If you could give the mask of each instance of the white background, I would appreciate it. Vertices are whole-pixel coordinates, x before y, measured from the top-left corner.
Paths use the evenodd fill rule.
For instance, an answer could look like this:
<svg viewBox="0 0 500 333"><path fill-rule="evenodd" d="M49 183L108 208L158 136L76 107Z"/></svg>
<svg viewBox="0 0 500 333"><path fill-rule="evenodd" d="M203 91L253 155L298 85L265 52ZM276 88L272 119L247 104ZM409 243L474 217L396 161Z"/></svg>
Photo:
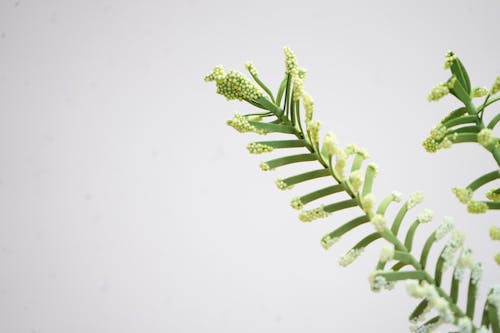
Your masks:
<svg viewBox="0 0 500 333"><path fill-rule="evenodd" d="M318 245L321 236L347 220L345 212L311 224L300 224L288 201L305 190L280 193L272 182L278 174L262 174L257 165L264 157L249 156L244 148L250 138L236 133L224 124L234 111L245 111L249 108L216 95L214 85L203 83L203 77L216 64L242 69L245 60L253 60L265 81L275 89L284 74L282 47L289 44L308 73L306 88L316 100L317 114L325 129L334 131L342 144L355 143L366 148L381 170L374 187L379 198L396 189L406 194L419 190L426 193L426 201L413 214L428 206L436 211L435 227L444 215L453 215L486 268L479 308L483 305L486 286L499 281L500 271L490 259L500 246L488 240L487 231L498 215L470 216L451 194L450 187L464 186L477 176L497 168L491 156L476 145L462 145L430 156L420 146L431 127L458 103L450 97L433 105L426 101L427 92L449 76L442 68L444 52L452 48L467 66L474 85L490 85L500 72L499 1L187 1L3 1L0 9L0 332L19 333L105 332L407 332L407 317L417 301L409 298L401 285L391 292L370 293L366 277L373 270L381 244L375 245L348 269L337 266L337 258L371 229L358 230L327 252ZM432 225L420 229L419 240L432 230Z"/></svg>

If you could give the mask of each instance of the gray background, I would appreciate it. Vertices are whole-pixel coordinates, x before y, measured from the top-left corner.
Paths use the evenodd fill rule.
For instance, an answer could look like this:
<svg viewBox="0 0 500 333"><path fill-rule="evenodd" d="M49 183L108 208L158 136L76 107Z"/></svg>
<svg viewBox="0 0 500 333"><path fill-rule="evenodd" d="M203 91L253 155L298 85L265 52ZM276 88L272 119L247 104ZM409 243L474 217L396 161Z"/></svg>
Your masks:
<svg viewBox="0 0 500 333"><path fill-rule="evenodd" d="M490 257L500 246L488 240L487 231L496 215L469 216L450 193L451 186L463 186L477 176L495 168L494 160L477 146L461 145L433 156L424 152L420 144L432 126L457 104L451 97L430 105L425 96L435 84L449 77L442 69L444 51L454 49L466 65L475 85L489 85L500 72L499 1L273 1L0 1L0 332L347 332L407 332L407 317L416 301L409 298L401 285L391 292L370 293L366 277L373 269L381 244L376 245L346 270L337 265L337 259L370 228L349 236L327 253L319 245L320 237L348 218L348 212L308 225L299 222L288 201L305 190L281 193L275 189L274 178L287 173L262 174L257 165L264 157L249 156L244 148L250 138L236 133L224 124L234 111L244 112L249 108L216 95L214 86L203 82L202 77L218 63L244 70L243 62L252 59L269 85L275 88L283 75L282 46L293 47L301 65L309 70L306 88L316 99L317 118L345 144L354 142L368 149L381 170L374 189L379 198L395 189L407 194L419 189L427 194L424 207L434 208L437 218L452 214L485 265L485 287L500 276Z"/></svg>

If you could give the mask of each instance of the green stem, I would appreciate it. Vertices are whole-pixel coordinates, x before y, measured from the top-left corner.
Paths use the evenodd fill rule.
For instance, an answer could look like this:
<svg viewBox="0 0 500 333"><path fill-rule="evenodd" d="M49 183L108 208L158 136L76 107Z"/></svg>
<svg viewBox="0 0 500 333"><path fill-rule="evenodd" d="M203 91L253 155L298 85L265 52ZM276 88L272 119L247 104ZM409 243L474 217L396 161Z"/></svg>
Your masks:
<svg viewBox="0 0 500 333"><path fill-rule="evenodd" d="M473 191L475 191L482 186L490 182L499 178L500 178L500 174L499 170L495 170L495 171L490 172L478 178L469 184L467 187Z"/></svg>

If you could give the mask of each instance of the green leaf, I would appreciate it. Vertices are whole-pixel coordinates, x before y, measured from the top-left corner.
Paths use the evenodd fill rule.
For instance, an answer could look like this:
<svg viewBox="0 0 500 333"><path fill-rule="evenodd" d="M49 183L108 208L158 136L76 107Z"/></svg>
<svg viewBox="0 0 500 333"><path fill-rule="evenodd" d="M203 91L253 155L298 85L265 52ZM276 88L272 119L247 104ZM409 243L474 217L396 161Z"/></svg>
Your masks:
<svg viewBox="0 0 500 333"><path fill-rule="evenodd" d="M254 121L249 121L250 124L256 128L259 129L263 130L269 133L273 133L272 132L276 133L295 134L295 130L293 127L271 123L267 123Z"/></svg>
<svg viewBox="0 0 500 333"><path fill-rule="evenodd" d="M460 280L456 279L455 276L455 271L454 271L450 289L450 297L454 303L457 303L459 290Z"/></svg>
<svg viewBox="0 0 500 333"><path fill-rule="evenodd" d="M498 310L497 309L493 304L489 303L488 308L488 316L489 320L493 333L500 333L500 326L498 314Z"/></svg>
<svg viewBox="0 0 500 333"><path fill-rule="evenodd" d="M323 210L329 213L357 206L359 205L359 201L356 199L348 199L350 200L346 200L331 204L323 207Z"/></svg>
<svg viewBox="0 0 500 333"><path fill-rule="evenodd" d="M306 140L276 140L274 141L258 141L254 143L259 144L261 144L269 146L276 149L285 148L297 148L309 146Z"/></svg>
<svg viewBox="0 0 500 333"><path fill-rule="evenodd" d="M393 221L391 228L392 233L396 236L397 236L399 229L403 219L406 214L408 210L407 202L405 202L400 209L397 214L394 220Z"/></svg>
<svg viewBox="0 0 500 333"><path fill-rule="evenodd" d="M494 128L500 120L500 113L496 115L495 116L489 123L488 122L487 128L491 129L495 129Z"/></svg>
<svg viewBox="0 0 500 333"><path fill-rule="evenodd" d="M465 89L459 79L458 81L458 78L454 85L450 90L451 93L466 105L470 105L471 99L471 98L469 94ZM470 112L470 110L467 111Z"/></svg>
<svg viewBox="0 0 500 333"><path fill-rule="evenodd" d="M353 246L351 249L352 250L363 248L365 248L370 244L376 240L381 238L381 236L378 232L374 232L365 237Z"/></svg>
<svg viewBox="0 0 500 333"><path fill-rule="evenodd" d="M411 321L415 321L421 316L428 305L428 301L429 300L425 299L421 301L412 312L409 317L410 322Z"/></svg>
<svg viewBox="0 0 500 333"><path fill-rule="evenodd" d="M403 262L401 261L397 263L392 266L391 269L393 271L398 271L402 268L410 264L407 262Z"/></svg>
<svg viewBox="0 0 500 333"><path fill-rule="evenodd" d="M263 96L262 96L255 100L255 102L261 105L266 109L274 114L278 117L281 117L283 114L283 110L267 98Z"/></svg>
<svg viewBox="0 0 500 333"><path fill-rule="evenodd" d="M282 81L279 88L277 94L276 103L279 107L281 104L281 102L285 88L287 84L289 76L287 75Z"/></svg>
<svg viewBox="0 0 500 333"><path fill-rule="evenodd" d="M289 186L301 183L310 180L323 177L330 176L330 170L325 168L321 169L307 172L297 175L283 179L284 182Z"/></svg>
<svg viewBox="0 0 500 333"><path fill-rule="evenodd" d="M338 184L336 185L330 186L310 193L302 196L300 198L301 203L305 205L306 204L313 201L326 196L336 193L344 191L344 189L342 185Z"/></svg>
<svg viewBox="0 0 500 333"><path fill-rule="evenodd" d="M435 275L434 279L436 284L436 286L440 286L442 281L443 268L444 266L445 261L442 256L443 253L446 248L446 245L445 247L440 254L440 255L437 261L435 271Z"/></svg>
<svg viewBox="0 0 500 333"><path fill-rule="evenodd" d="M290 164L301 162L313 161L317 160L317 158L316 154L298 154L296 155L291 155L271 160L265 162L270 169L275 169L275 168Z"/></svg>
<svg viewBox="0 0 500 333"><path fill-rule="evenodd" d="M333 231L324 236L323 239L326 238L330 239L339 238L348 232L359 226L369 222L370 218L366 215L362 215L344 224Z"/></svg>
<svg viewBox="0 0 500 333"><path fill-rule="evenodd" d="M469 77L467 72L461 61L457 58L451 63L450 69L451 71L455 76L462 86L467 94L470 95L471 91L471 85Z"/></svg>
<svg viewBox="0 0 500 333"><path fill-rule="evenodd" d="M446 122L455 118L460 117L466 113L467 111L468 110L464 107L460 107L460 108L454 110L449 113L446 117L441 120L441 123L446 123Z"/></svg>
<svg viewBox="0 0 500 333"><path fill-rule="evenodd" d="M414 235L416 231L416 230L420 224L421 223L417 220L415 221L414 221L408 230L406 236L404 244L409 253L410 252L411 252L413 241Z"/></svg>
<svg viewBox="0 0 500 333"><path fill-rule="evenodd" d="M446 135L449 135L455 133L479 133L481 129L477 126L475 125L473 126L466 126L455 129L452 131L447 132Z"/></svg>
<svg viewBox="0 0 500 333"><path fill-rule="evenodd" d="M448 128L451 128L455 126L471 123L476 123L477 117L478 116L472 116L468 115L470 116L464 116L458 117L451 119L447 120L446 122L442 122L442 126L443 125ZM466 109L464 108L460 108L464 110Z"/></svg>
<svg viewBox="0 0 500 333"><path fill-rule="evenodd" d="M473 281L472 276L469 281L468 291L467 300L466 315L472 320L473 320L475 311L475 307L477 292L477 285L473 283Z"/></svg>
<svg viewBox="0 0 500 333"><path fill-rule="evenodd" d="M425 280L426 278L426 273L423 271L400 271L396 272L382 272L377 275L384 277L388 282L391 281L397 281L411 279L421 280Z"/></svg>
<svg viewBox="0 0 500 333"><path fill-rule="evenodd" d="M420 264L422 267L422 269L425 269L428 256L432 247L432 246L436 240L435 234L437 233L433 232L427 239L423 247L420 259Z"/></svg>
<svg viewBox="0 0 500 333"><path fill-rule="evenodd" d="M483 175L476 179L467 186L467 188L472 189L470 190L474 191L488 183L500 178L500 170L497 170L490 172Z"/></svg>

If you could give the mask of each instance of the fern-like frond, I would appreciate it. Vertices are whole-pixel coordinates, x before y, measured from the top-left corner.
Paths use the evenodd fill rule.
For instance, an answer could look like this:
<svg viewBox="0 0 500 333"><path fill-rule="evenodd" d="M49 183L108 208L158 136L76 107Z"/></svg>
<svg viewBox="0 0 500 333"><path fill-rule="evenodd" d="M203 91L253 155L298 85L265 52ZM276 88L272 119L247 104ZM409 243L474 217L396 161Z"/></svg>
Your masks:
<svg viewBox="0 0 500 333"><path fill-rule="evenodd" d="M295 197L290 204L294 208L300 210L299 217L302 222L309 222L326 217L340 210L358 210L357 217L339 226L321 238L321 245L327 250L347 233L365 224L372 224L374 231L363 236L339 261L342 266L350 265L372 242L382 239L389 245L384 246L379 261L369 279L372 290L390 289L397 281L407 281L408 290L411 295L422 299L410 316L410 321L421 321L431 308L439 314L426 322L421 327L434 327L442 323L450 323L468 332L476 331L480 328L473 324L478 283L481 272L480 267L463 248L463 234L454 230L451 237L441 250L433 270L428 263L429 255L435 244L453 229L451 222L446 218L439 227L429 235L421 250L419 259L413 254L415 250L414 238L421 224L430 222L434 213L425 209L409 226L405 234L399 238L407 212L423 201L422 193L413 193L400 207L390 226L386 223L390 219L387 213L389 205L399 202L401 195L395 192L385 197L377 206L372 190L378 168L372 162L362 167L369 154L352 144L342 149L333 135L328 132L321 144L320 139L320 123L313 119L314 102L304 89L305 72L298 67L296 58L290 49L285 48L286 72L275 97L259 78L255 67L250 66L249 70L257 85L250 82L243 82L241 77L231 72L237 81L227 80L219 66L207 76L209 81L215 81L219 92L227 98L244 100L266 111L262 116L253 114L238 116L228 123L240 132L269 133L292 135L290 139L251 142L246 148L252 153L259 154L277 150L279 156L261 163L261 168L267 172L288 165L309 162L317 164L306 172L277 179L276 184L281 190L290 189L295 185L321 178L331 183L312 192ZM476 129L476 115L470 112L468 97L472 91L467 73L458 58L450 55L449 65L454 76L436 91L434 97L447 90L465 103L466 107L451 112L431 134L431 144L441 145L447 140L452 143L480 140L481 131ZM482 325L486 328L490 327L495 331L499 320L491 317L499 306L496 302L498 298L492 296L485 306ZM471 272L467 292L467 302L464 308L458 304L458 295L463 274L467 268ZM445 271L454 266L450 293L441 288ZM306 208L318 199L322 199L329 203ZM304 149L299 153L289 153L288 149ZM472 188L483 185L484 179L473 184ZM262 88L268 97L258 90L257 86ZM301 116L301 104L304 110L304 117ZM391 263L391 269L386 269L387 263ZM339 198L338 194L343 194L345 198ZM429 267L435 273L429 274Z"/></svg>

